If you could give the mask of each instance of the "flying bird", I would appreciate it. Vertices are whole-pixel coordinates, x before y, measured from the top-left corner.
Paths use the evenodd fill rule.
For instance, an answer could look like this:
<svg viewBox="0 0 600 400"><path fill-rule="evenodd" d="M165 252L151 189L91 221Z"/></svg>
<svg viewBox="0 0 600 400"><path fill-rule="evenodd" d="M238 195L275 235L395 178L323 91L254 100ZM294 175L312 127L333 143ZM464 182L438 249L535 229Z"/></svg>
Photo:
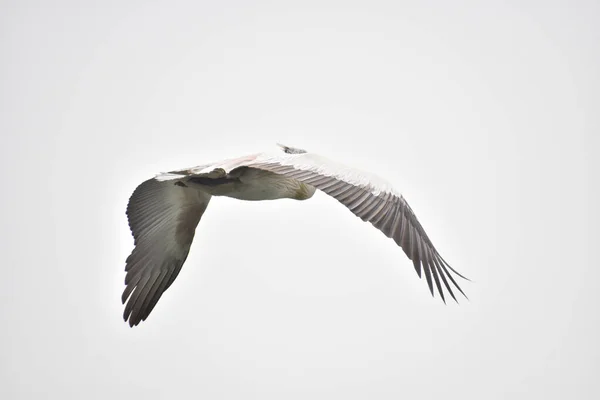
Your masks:
<svg viewBox="0 0 600 400"><path fill-rule="evenodd" d="M196 228L210 201L213 196L225 196L249 201L284 199L308 200L318 189L336 199L362 220L369 222L399 245L412 262L419 278L423 270L431 295L435 293L434 285L445 304L443 286L456 302L452 286L466 296L451 274L467 279L455 270L441 257L406 201L390 184L375 175L347 167L305 150L279 145L281 149L276 152L261 153L161 174L140 184L130 198L127 208L127 215L135 246L126 261L125 289L121 301L126 304L123 316L132 328L148 317L162 295L175 280L188 255Z"/></svg>

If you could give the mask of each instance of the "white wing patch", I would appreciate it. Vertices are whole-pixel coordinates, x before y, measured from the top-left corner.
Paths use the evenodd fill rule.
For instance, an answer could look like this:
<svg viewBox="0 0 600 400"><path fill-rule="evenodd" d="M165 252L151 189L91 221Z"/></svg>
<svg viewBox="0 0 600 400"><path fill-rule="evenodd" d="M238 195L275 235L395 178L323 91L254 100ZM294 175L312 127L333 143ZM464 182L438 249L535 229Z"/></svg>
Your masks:
<svg viewBox="0 0 600 400"><path fill-rule="evenodd" d="M295 154L279 153L273 154L267 153L263 153L256 156L252 163L247 165L266 163L269 164L278 164L284 166L289 166L300 170L311 171L323 176L332 177L349 183L353 185L365 188L375 195L386 193L400 195L387 181L371 173L352 168L318 155L310 153Z"/></svg>
<svg viewBox="0 0 600 400"><path fill-rule="evenodd" d="M179 179L183 178L187 175L178 174L169 172L165 173L161 173L155 176L155 179L160 182Z"/></svg>

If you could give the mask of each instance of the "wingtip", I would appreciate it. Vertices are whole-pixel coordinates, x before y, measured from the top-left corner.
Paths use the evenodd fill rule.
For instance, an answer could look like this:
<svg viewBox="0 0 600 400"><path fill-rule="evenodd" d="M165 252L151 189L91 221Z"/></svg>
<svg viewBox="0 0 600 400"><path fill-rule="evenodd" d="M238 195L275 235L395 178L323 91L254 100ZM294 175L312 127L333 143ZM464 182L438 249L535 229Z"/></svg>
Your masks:
<svg viewBox="0 0 600 400"><path fill-rule="evenodd" d="M131 314L127 316L124 315L124 319L127 324L128 322L129 327L132 328L135 326L137 326L141 321L142 320L138 317L135 317L132 312L132 314Z"/></svg>
<svg viewBox="0 0 600 400"><path fill-rule="evenodd" d="M416 258L412 260L414 268L418 275L421 280L422 277L422 271L421 266L417 259Z"/></svg>
<svg viewBox="0 0 600 400"><path fill-rule="evenodd" d="M458 276L465 280L469 281L470 282L474 282L469 278L468 278L460 273L450 266L448 262L436 251L435 252L436 254L443 263L447 267Z"/></svg>
<svg viewBox="0 0 600 400"><path fill-rule="evenodd" d="M445 306L446 304L446 302L445 297L442 290L440 289L442 288L438 288L438 291L442 300L444 304Z"/></svg>

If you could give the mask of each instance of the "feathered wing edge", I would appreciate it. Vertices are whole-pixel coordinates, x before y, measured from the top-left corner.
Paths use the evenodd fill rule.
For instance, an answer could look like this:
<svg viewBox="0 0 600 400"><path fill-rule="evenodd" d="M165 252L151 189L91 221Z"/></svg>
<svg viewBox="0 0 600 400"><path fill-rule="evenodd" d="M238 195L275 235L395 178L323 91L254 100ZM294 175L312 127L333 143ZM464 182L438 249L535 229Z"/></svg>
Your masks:
<svg viewBox="0 0 600 400"><path fill-rule="evenodd" d="M452 268L441 256L437 251L413 212L403 197L397 194L384 191L378 191L368 187L355 185L335 176L329 176L318 170L297 168L292 165L283 165L279 163L257 162L250 166L290 177L315 187L333 197L364 221L369 222L388 237L393 238L413 263L415 269L420 278L423 270L431 294L434 296L434 282L440 296L445 303L444 293L442 283L453 299L458 302L451 286L455 287L463 296L467 297L456 281L452 276L451 272L464 279L469 280Z"/></svg>
<svg viewBox="0 0 600 400"><path fill-rule="evenodd" d="M126 287L122 296L122 302L126 304L123 317L132 327L147 318L162 295L174 281L187 258L197 225L207 206L210 199L210 195L167 181L161 182L155 179L149 179L138 186L130 198L127 209L127 214L134 241L135 247L126 261Z"/></svg>

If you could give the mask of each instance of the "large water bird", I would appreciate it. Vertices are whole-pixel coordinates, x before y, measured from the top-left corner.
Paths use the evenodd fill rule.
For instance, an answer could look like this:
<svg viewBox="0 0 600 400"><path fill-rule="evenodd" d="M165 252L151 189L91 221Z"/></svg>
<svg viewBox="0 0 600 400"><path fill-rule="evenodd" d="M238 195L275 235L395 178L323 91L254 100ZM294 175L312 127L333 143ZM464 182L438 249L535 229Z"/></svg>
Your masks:
<svg viewBox="0 0 600 400"><path fill-rule="evenodd" d="M361 219L370 223L396 242L411 260L418 275L424 272L430 292L434 296L434 286L445 303L443 285L455 301L452 286L465 295L450 272L467 279L451 267L439 254L404 198L385 181L372 174L353 169L301 149L280 145L281 150L274 153L261 153L161 174L144 182L136 188L128 203L127 214L134 241L135 247L126 261L126 287L122 296L123 303L127 302L123 317L133 327L147 318L162 295L174 281L187 258L196 228L212 196L226 196L242 200L270 200L286 198L305 200L311 198L317 189L335 198Z"/></svg>

